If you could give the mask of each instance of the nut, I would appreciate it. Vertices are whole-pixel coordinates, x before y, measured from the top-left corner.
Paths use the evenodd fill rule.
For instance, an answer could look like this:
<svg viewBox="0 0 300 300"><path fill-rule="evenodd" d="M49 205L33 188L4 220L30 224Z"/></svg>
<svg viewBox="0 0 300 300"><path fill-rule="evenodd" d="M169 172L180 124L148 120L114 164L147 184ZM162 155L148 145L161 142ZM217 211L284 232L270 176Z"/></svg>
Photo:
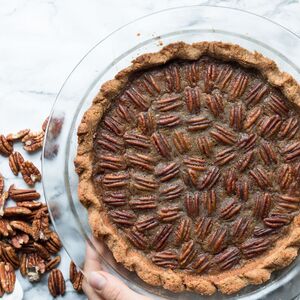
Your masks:
<svg viewBox="0 0 300 300"><path fill-rule="evenodd" d="M43 144L44 136L44 131L40 131L42 132L34 133L31 132L25 136L22 140L23 144L24 144L23 149L29 152L34 152L42 148Z"/></svg>
<svg viewBox="0 0 300 300"><path fill-rule="evenodd" d="M46 265L46 271L50 271L56 267L60 262L61 261L61 257L59 255L55 257L50 260Z"/></svg>
<svg viewBox="0 0 300 300"><path fill-rule="evenodd" d="M9 197L17 202L22 201L27 201L36 200L40 198L40 194L34 189L18 189L14 186L16 185L11 185L8 192L9 192Z"/></svg>
<svg viewBox="0 0 300 300"><path fill-rule="evenodd" d="M44 245L47 250L52 254L54 254L58 253L62 246L60 240L58 236L55 232L51 232L50 237L45 243Z"/></svg>
<svg viewBox="0 0 300 300"><path fill-rule="evenodd" d="M0 154L4 155L5 156L9 156L13 151L13 147L12 143L7 140L4 135L0 135Z"/></svg>
<svg viewBox="0 0 300 300"><path fill-rule="evenodd" d="M22 207L9 207L4 209L4 216L7 217L16 217L29 216L32 212L28 208Z"/></svg>
<svg viewBox="0 0 300 300"><path fill-rule="evenodd" d="M0 194L2 194L4 189L4 179L1 173L0 174Z"/></svg>
<svg viewBox="0 0 300 300"><path fill-rule="evenodd" d="M29 161L25 161L21 166L21 168L20 170L24 180L28 185L33 186L37 181L41 181L41 173L33 163Z"/></svg>
<svg viewBox="0 0 300 300"><path fill-rule="evenodd" d="M51 271L49 276L48 279L48 287L50 292L53 297L56 297L60 295L64 295L65 291L65 281L63 275L59 269L55 269Z"/></svg>
<svg viewBox="0 0 300 300"><path fill-rule="evenodd" d="M79 270L78 272L76 266L73 261L70 262L69 274L70 280L72 284L74 289L78 292L82 292L82 287L83 275Z"/></svg>
<svg viewBox="0 0 300 300"><path fill-rule="evenodd" d="M43 260L39 254L35 253L29 253L31 254L27 255L26 264L26 275L28 276L28 280L31 282L36 282L40 280L41 276L41 274L45 273L46 268L44 260Z"/></svg>
<svg viewBox="0 0 300 300"><path fill-rule="evenodd" d="M20 233L16 235L11 238L11 243L15 249L20 249L22 246L23 245L28 243L29 241L29 236L25 233Z"/></svg>
<svg viewBox="0 0 300 300"><path fill-rule="evenodd" d="M0 216L3 216L4 214L4 208L7 198L8 200L8 194L9 196L8 192L4 192L0 197Z"/></svg>
<svg viewBox="0 0 300 300"><path fill-rule="evenodd" d="M48 240L50 236L49 222L49 218L47 214L43 211L39 211L35 216L33 221L32 223L33 235L33 239L36 241L40 239L41 240Z"/></svg>
<svg viewBox="0 0 300 300"><path fill-rule="evenodd" d="M11 264L9 263L0 262L0 279L1 285L3 289L6 293L12 293L14 289L16 278L15 272Z"/></svg>
<svg viewBox="0 0 300 300"><path fill-rule="evenodd" d="M30 235L31 236L33 236L33 231L32 226L31 226L27 223L23 221L11 221L10 224L12 227L13 228L21 231Z"/></svg>
<svg viewBox="0 0 300 300"><path fill-rule="evenodd" d="M9 165L11 170L15 176L17 176L20 170L21 166L24 161L24 159L22 155L18 152L17 151L10 154L9 159Z"/></svg>
<svg viewBox="0 0 300 300"><path fill-rule="evenodd" d="M13 142L24 138L30 131L30 129L23 129L25 130L20 130L18 133L14 134L11 133L6 136L6 138L9 142Z"/></svg>

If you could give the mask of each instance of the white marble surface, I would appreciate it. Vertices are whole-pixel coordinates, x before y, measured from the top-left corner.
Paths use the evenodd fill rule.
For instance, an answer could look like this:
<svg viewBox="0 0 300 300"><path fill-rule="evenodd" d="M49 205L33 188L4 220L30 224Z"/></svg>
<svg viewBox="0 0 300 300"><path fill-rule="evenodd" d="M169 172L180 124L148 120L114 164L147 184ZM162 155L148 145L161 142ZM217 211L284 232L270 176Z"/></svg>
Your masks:
<svg viewBox="0 0 300 300"><path fill-rule="evenodd" d="M57 93L66 77L84 54L98 41L106 35L123 24L143 15L165 8L193 4L208 4L234 7L244 9L268 17L300 35L300 0L234 0L209 0L205 1L185 0L162 0L158 1L150 0L100 0L0 0L0 123L1 133L7 133L28 127L36 130L40 128L42 122L48 114ZM20 285L9 299L31 299L51 299L47 289L46 278L40 283L33 286L23 280L18 274ZM0 157L0 169L7 180L7 187L12 181L22 186L22 180L14 177L8 168L7 160ZM64 299L81 299L81 297L75 294L69 282L67 282L67 292ZM67 278L69 260L63 252L63 261L60 266ZM39 155L34 155L29 158L40 165Z"/></svg>

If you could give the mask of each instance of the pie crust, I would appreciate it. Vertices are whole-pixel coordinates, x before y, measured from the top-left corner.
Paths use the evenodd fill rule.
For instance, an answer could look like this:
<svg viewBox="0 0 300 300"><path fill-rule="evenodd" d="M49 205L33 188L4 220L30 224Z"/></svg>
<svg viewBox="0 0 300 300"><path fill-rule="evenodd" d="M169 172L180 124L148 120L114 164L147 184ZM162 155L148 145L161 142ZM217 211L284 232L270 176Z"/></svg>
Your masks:
<svg viewBox="0 0 300 300"><path fill-rule="evenodd" d="M225 61L234 61L247 68L253 68L259 71L265 79L273 86L279 89L288 100L300 107L300 88L297 82L288 74L280 71L273 61L256 52L251 52L237 45L220 42L202 42L190 44L179 42L167 46L157 53L150 53L142 55L133 61L131 65L117 74L114 79L103 84L91 107L85 112L78 130L78 148L75 163L76 171L79 176L79 184L78 191L80 200L88 211L90 226L96 238L103 239L113 254L117 262L121 263L129 270L136 272L140 278L150 285L161 286L171 291L178 292L187 290L210 296L218 290L225 294L232 294L250 284L261 284L270 279L271 272L289 265L296 258L300 242L300 215L295 216L285 237L278 240L273 248L257 258L249 259L247 263L241 267L216 274L197 275L159 267L153 263L119 234L117 229L110 220L103 204L98 198L93 181L93 140L98 124L106 110L127 84L132 74L139 71L163 65L172 60L196 60L205 55Z"/></svg>

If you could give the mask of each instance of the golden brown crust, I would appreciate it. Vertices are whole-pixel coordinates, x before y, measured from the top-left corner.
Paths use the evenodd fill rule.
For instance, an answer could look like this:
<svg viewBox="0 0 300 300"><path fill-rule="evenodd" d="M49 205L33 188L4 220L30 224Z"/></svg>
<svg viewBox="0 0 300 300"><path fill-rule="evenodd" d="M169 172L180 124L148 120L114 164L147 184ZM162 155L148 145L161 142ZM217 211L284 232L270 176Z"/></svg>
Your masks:
<svg viewBox="0 0 300 300"><path fill-rule="evenodd" d="M117 261L121 263L128 269L134 271L146 282L152 285L161 286L167 289L177 292L189 290L202 294L211 295L218 290L226 294L233 294L249 284L260 284L268 280L272 271L286 266L294 260L300 246L300 216L295 217L293 222L290 226L289 233L285 238L277 241L275 247L265 255L248 263L243 267L216 275L192 275L181 272L163 269L150 262L143 254L136 250L118 234L116 229L109 221L104 209L95 193L92 178L93 144L93 135L96 129L97 125L103 114L115 97L126 84L131 74L138 70L145 69L155 66L164 64L169 61L175 59L195 60L206 54L218 58L229 61L235 61L246 67L257 68L272 86L278 87L289 100L300 106L300 87L294 79L288 74L280 71L275 63L257 52L253 53L236 45L219 42L201 42L190 45L180 42L165 47L157 53L144 54L133 61L132 65L118 73L114 79L105 83L95 98L91 107L84 115L78 130L78 147L77 156L75 161L76 171L79 175L79 185L78 190L80 201L88 209L90 226L96 238L104 238Z"/></svg>

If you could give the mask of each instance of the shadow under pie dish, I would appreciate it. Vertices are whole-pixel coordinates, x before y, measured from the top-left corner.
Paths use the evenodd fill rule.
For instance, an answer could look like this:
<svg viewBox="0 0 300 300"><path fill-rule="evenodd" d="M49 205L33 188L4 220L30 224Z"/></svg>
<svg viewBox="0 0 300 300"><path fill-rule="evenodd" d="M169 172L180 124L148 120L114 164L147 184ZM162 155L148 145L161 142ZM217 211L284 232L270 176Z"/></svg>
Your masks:
<svg viewBox="0 0 300 300"><path fill-rule="evenodd" d="M213 294L217 289L226 294L231 294L250 284L260 284L268 280L272 271L289 265L297 255L300 239L299 202L300 157L299 122L300 88L296 81L288 74L280 72L274 62L257 53L252 53L236 45L217 42L201 42L190 45L181 42L166 46L160 52L145 54L134 60L132 65L118 73L114 79L105 83L84 116L78 130L78 149L75 164L79 179L79 198L88 210L90 226L96 238L103 238L117 260L130 270L135 271L145 282L177 292L188 290L204 294Z"/></svg>

